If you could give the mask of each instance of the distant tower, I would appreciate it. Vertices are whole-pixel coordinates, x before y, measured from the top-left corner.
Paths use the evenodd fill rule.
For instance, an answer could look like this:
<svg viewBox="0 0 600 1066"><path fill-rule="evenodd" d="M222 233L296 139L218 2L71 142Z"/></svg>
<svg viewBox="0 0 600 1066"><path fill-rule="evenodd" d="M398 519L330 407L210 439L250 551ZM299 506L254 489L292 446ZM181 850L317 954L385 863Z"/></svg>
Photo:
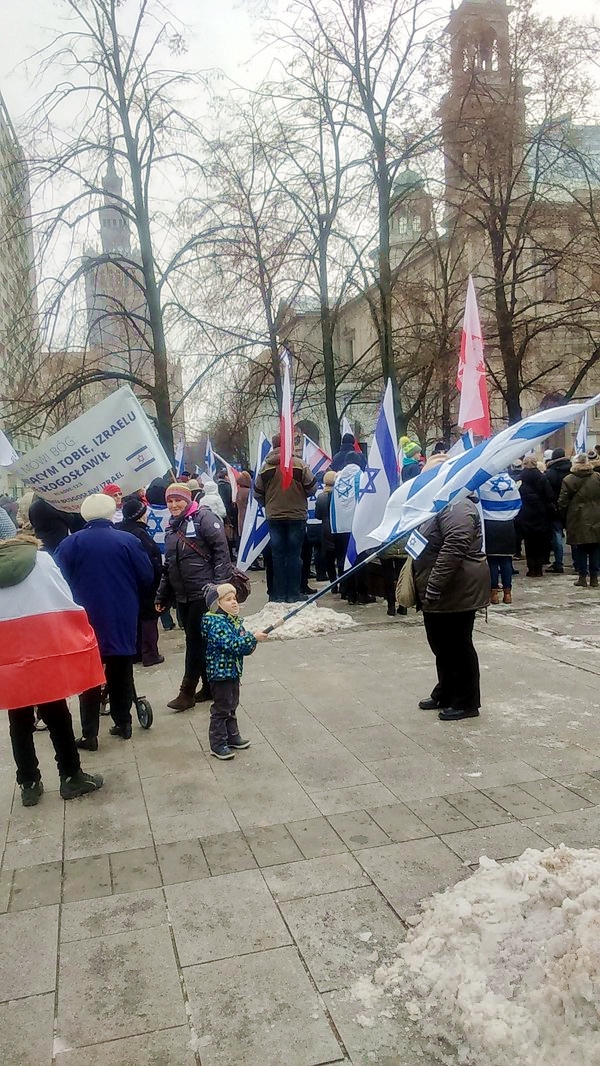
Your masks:
<svg viewBox="0 0 600 1066"><path fill-rule="evenodd" d="M146 366L150 359L151 347L141 268L138 254L132 247L129 218L121 206L123 194L123 183L116 170L112 152L102 182L103 202L99 209L101 246L101 252L90 250L84 255L88 338L88 347L95 349L103 366L110 370L132 371L146 378Z"/></svg>
<svg viewBox="0 0 600 1066"><path fill-rule="evenodd" d="M459 7L452 11L446 31L450 36L451 76L450 87L439 108L442 122L447 198L451 207L459 208L468 198L468 190L477 182L486 188L503 188L507 180L513 180L523 157L526 136L525 117L525 89L519 72L511 68L508 15L510 10L505 0L463 0Z"/></svg>
<svg viewBox="0 0 600 1066"><path fill-rule="evenodd" d="M406 255L422 236L430 232L433 224L432 199L425 187L423 179L414 171L408 169L399 175L393 185L390 206L390 256L392 269L401 264Z"/></svg>

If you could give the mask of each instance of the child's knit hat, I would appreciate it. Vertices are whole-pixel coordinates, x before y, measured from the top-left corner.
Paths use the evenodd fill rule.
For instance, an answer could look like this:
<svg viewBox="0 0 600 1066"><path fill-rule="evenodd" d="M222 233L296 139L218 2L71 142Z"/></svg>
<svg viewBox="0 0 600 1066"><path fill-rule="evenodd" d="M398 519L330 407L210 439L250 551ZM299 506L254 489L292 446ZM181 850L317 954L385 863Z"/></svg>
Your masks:
<svg viewBox="0 0 600 1066"><path fill-rule="evenodd" d="M211 585L206 588L205 593L205 599L210 612L216 612L220 604L222 598L231 592L236 593L235 587L230 583L225 582L219 585Z"/></svg>

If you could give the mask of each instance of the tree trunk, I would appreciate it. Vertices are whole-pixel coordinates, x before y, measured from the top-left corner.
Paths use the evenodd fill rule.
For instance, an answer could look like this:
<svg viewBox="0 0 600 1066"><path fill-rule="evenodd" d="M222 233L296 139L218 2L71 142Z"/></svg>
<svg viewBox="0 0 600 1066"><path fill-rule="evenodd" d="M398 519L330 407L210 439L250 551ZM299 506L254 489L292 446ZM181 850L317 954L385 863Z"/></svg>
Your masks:
<svg viewBox="0 0 600 1066"><path fill-rule="evenodd" d="M515 348L511 313L506 298L502 266L503 260L501 244L502 238L501 233L493 232L491 236L492 252L494 264L495 288L495 307L499 346L502 358L505 376L505 399L509 424L513 424L521 420L522 416L520 400L521 387L519 369L519 361Z"/></svg>
<svg viewBox="0 0 600 1066"><path fill-rule="evenodd" d="M379 244L378 259L379 273L378 284L380 299L380 320L379 339L380 355L385 389L388 378L392 383L392 391L397 432L401 435L405 428L405 423L399 391L393 351L392 302L392 282L390 260L390 180L384 145L378 147L377 180L379 226Z"/></svg>
<svg viewBox="0 0 600 1066"><path fill-rule="evenodd" d="M331 311L329 304L327 250L328 233L322 232L320 237L319 258L320 314L324 372L325 402L332 456L339 450L341 438L336 396L336 386L335 363L333 344L333 325Z"/></svg>

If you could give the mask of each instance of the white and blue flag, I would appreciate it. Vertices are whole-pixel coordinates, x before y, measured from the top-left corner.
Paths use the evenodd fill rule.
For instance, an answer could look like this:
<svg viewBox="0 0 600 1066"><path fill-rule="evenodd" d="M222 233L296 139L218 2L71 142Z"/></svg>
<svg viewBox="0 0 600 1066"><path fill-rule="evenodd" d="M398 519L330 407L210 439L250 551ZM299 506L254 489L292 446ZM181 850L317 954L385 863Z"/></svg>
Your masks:
<svg viewBox="0 0 600 1066"><path fill-rule="evenodd" d="M178 440L175 455L175 473L177 478L180 477L184 469L184 441L181 435Z"/></svg>
<svg viewBox="0 0 600 1066"><path fill-rule="evenodd" d="M518 487L507 471L502 471L483 484L480 489L480 500L483 519L490 521L513 521L521 510L522 502Z"/></svg>
<svg viewBox="0 0 600 1066"><path fill-rule="evenodd" d="M303 461L308 465L315 476L324 474L331 464L331 457L304 433L303 438Z"/></svg>
<svg viewBox="0 0 600 1066"><path fill-rule="evenodd" d="M587 453L588 420L588 410L586 409L582 416L579 424L575 441L575 454Z"/></svg>
<svg viewBox="0 0 600 1066"><path fill-rule="evenodd" d="M253 488L256 477L271 449L271 442L261 433L258 446L256 462L252 486L250 492L239 545L237 559L237 567L245 572L261 553L269 542L269 530L263 506L259 505L254 496Z"/></svg>
<svg viewBox="0 0 600 1066"><path fill-rule="evenodd" d="M373 547L368 534L383 518L391 494L397 489L399 482L397 447L392 388L391 381L388 382L377 421L374 436L369 449L366 469L361 474L358 500L354 514L351 534L347 550L346 569L354 565L359 554Z"/></svg>
<svg viewBox="0 0 600 1066"><path fill-rule="evenodd" d="M210 479L214 481L216 480L216 461L215 456L209 436L207 436L205 454L205 467Z"/></svg>
<svg viewBox="0 0 600 1066"><path fill-rule="evenodd" d="M592 406L600 402L600 394L584 402L570 404L543 411L528 417L500 432L488 440L403 484L390 497L383 520L369 535L369 546L372 547L409 532L440 511L453 500L478 490L487 481L508 468L514 460L529 452L543 441L579 417Z"/></svg>

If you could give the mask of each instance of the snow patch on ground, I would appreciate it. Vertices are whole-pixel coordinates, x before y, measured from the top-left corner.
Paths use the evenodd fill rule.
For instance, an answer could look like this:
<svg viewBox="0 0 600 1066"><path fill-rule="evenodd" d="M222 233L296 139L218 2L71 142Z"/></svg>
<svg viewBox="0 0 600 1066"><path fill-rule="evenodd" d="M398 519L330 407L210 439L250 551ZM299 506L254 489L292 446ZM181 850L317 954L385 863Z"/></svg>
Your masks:
<svg viewBox="0 0 600 1066"><path fill-rule="evenodd" d="M423 913L398 949L395 961L377 968L372 979L362 979L350 990L366 1011L375 1011L383 993L402 1002L420 1035L439 1053L440 1043L454 1053L443 1061L475 1066L592 1066L600 1061L600 849L576 850L562 846L542 852L530 849L512 863L501 864L482 856L477 873L423 903ZM358 1024L366 1024L362 1012Z"/></svg>
<svg viewBox="0 0 600 1066"><path fill-rule="evenodd" d="M310 637L333 632L355 626L355 622L352 616L312 603L268 636L272 639L286 639ZM245 627L254 632L262 630L280 619L296 605L277 603L267 603L261 611L244 619Z"/></svg>

